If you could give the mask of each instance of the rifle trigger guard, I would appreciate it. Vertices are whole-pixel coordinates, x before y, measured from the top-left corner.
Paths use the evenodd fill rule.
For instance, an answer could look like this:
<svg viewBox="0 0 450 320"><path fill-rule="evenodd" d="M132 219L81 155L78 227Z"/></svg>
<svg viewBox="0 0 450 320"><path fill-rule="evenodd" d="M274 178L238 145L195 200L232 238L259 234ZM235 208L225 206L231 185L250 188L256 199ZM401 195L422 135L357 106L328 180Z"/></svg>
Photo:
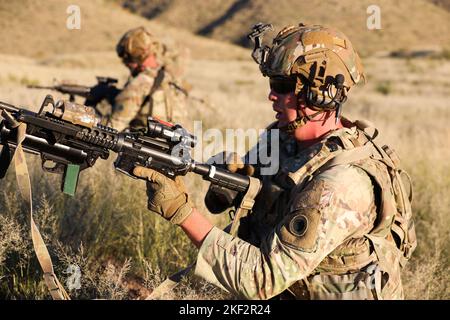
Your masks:
<svg viewBox="0 0 450 320"><path fill-rule="evenodd" d="M42 157L42 169L47 172L52 173L54 173L63 174L65 170L65 164L57 162L54 161L49 159L44 159L46 158ZM46 164L50 164L50 166L48 165ZM53 163L53 167L52 165Z"/></svg>

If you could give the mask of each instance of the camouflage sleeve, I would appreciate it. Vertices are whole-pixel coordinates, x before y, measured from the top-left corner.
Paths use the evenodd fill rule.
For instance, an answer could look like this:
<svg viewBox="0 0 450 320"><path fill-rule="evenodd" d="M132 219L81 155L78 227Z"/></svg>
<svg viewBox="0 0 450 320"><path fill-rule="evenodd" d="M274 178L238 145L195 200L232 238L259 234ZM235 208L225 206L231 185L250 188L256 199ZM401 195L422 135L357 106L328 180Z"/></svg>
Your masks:
<svg viewBox="0 0 450 320"><path fill-rule="evenodd" d="M155 79L146 74L142 73L129 81L125 87L117 96L113 104L111 121L112 127L120 131L126 128L138 113L142 104L143 104L145 98L149 93Z"/></svg>
<svg viewBox="0 0 450 320"><path fill-rule="evenodd" d="M351 237L359 237L372 228L375 217L373 188L369 177L359 169L347 166L337 166L319 175L301 192L296 195L284 219L263 241L259 248L214 227L207 236L199 251L196 268L197 275L241 298L250 299L268 299L281 293L295 282L308 276L326 256L345 240Z"/></svg>

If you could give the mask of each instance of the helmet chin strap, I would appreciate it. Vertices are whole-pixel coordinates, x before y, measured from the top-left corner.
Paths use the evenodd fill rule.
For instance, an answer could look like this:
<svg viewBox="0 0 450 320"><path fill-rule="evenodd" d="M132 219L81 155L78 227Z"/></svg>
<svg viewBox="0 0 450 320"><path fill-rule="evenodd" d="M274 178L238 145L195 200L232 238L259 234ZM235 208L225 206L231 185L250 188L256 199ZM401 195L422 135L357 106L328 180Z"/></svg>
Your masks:
<svg viewBox="0 0 450 320"><path fill-rule="evenodd" d="M286 125L279 128L281 130L290 134L294 132L298 128L304 126L307 122L311 120L318 115L325 112L334 110L336 111L335 118L335 124L339 120L342 107L342 104L346 101L347 97L345 93L343 85L344 81L344 78L342 74L338 74L336 77L336 83L334 84L337 90L334 95L329 94L331 101L327 103L322 102L317 104L317 99L312 99L310 96L310 90L308 86L303 87L307 91L300 90L298 94L298 99L303 96L303 99L311 109L317 111L310 115L302 115L299 108L297 108L297 116L295 120L291 121Z"/></svg>
<svg viewBox="0 0 450 320"><path fill-rule="evenodd" d="M290 134L294 132L297 128L304 126L308 121L311 121L311 119L324 112L323 110L320 110L311 115L301 115L299 109L297 109L297 117L295 120L291 121L287 124L285 126L279 127L280 130L286 132Z"/></svg>

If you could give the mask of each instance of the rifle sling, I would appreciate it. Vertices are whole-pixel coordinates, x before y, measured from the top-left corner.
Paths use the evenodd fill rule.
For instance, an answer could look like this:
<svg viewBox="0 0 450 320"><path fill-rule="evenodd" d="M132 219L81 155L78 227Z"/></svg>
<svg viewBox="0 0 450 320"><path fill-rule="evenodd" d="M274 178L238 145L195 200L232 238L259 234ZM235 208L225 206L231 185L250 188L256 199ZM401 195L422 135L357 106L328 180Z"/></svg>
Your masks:
<svg viewBox="0 0 450 320"><path fill-rule="evenodd" d="M259 179L249 176L250 183L248 188L241 201L237 210L231 227L230 234L234 237L236 236L240 223L240 219L244 218L250 211L252 209L255 202L254 200L260 190L261 182Z"/></svg>
<svg viewBox="0 0 450 320"><path fill-rule="evenodd" d="M186 274L195 266L194 262L187 267L170 276L154 289L153 290L145 299L146 300L155 300L161 298L165 294L166 294L175 288Z"/></svg>
<svg viewBox="0 0 450 320"><path fill-rule="evenodd" d="M149 92L142 103L140 107L141 111L147 103L149 103L151 98L154 93L162 84L164 80L165 76L165 72L164 67L161 67L158 71L153 84ZM146 115L147 117L152 115L153 110L152 109L152 105L150 105L149 112L150 113Z"/></svg>
<svg viewBox="0 0 450 320"><path fill-rule="evenodd" d="M43 277L53 299L56 300L70 300L69 296L59 281L54 272L52 261L46 246L37 226L34 221L33 216L31 186L29 174L22 145L25 138L26 128L26 123L21 123L17 128L18 132L17 137L17 145L14 157L15 168L17 181L21 195L29 208L30 215L31 235L34 249L40 265L44 273Z"/></svg>

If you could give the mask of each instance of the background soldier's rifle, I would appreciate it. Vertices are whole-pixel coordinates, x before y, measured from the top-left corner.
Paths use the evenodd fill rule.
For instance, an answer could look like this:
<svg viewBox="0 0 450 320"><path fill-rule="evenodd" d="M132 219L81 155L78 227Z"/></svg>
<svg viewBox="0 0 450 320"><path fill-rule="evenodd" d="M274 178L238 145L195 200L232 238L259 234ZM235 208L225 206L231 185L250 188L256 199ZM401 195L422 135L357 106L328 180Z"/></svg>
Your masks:
<svg viewBox="0 0 450 320"><path fill-rule="evenodd" d="M112 106L115 98L120 91L116 86L118 79L107 77L101 77L97 76L97 84L93 86L89 86L67 83L61 83L51 86L29 85L26 88L52 90L69 95L69 102L75 102L75 97L77 96L85 98L84 105L94 107L98 114L104 118L103 125L108 123L111 112L110 108L98 105L103 101L107 101L111 107Z"/></svg>

